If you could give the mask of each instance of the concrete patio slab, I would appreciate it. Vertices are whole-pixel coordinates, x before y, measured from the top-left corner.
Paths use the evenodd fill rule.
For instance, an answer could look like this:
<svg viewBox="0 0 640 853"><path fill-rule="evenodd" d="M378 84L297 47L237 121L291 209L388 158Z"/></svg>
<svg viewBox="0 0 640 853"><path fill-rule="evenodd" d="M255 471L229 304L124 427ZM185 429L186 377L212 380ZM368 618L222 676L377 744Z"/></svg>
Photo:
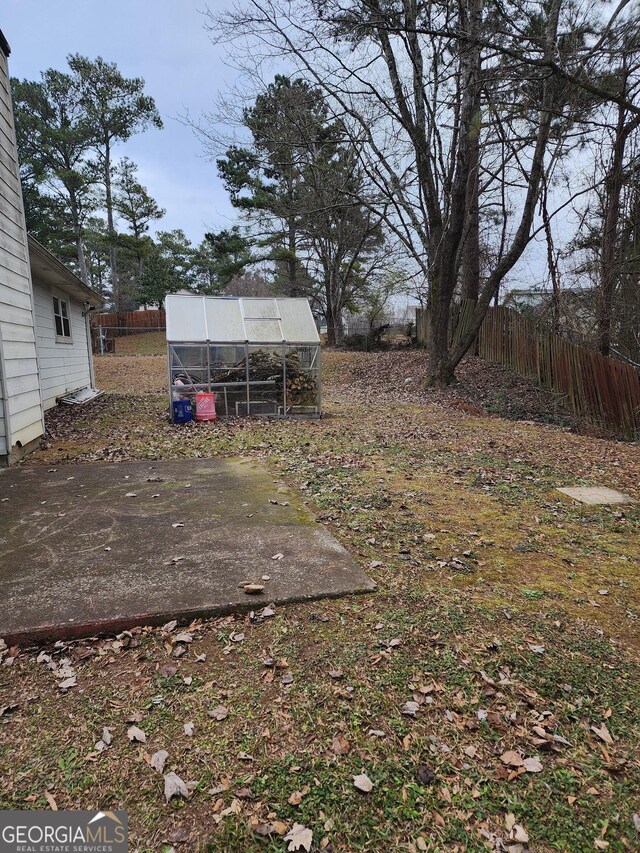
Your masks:
<svg viewBox="0 0 640 853"><path fill-rule="evenodd" d="M298 494L275 480L267 470L245 460L192 460L73 465L49 469L35 467L9 469L0 473L0 636L10 642L67 638L121 630L134 626L216 615L259 606L371 591L375 586L334 538L305 511ZM261 595L246 595L239 584L256 580L266 587Z"/></svg>
<svg viewBox="0 0 640 853"><path fill-rule="evenodd" d="M588 505L615 504L631 503L632 499L628 496L615 490L605 487L563 487L556 490L575 500Z"/></svg>

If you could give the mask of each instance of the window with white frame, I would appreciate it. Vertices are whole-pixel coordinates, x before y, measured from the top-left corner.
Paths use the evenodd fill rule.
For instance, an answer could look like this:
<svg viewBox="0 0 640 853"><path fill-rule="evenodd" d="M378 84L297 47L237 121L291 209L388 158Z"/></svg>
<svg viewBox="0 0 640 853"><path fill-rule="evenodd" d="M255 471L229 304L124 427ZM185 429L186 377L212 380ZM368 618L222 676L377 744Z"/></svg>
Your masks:
<svg viewBox="0 0 640 853"><path fill-rule="evenodd" d="M68 301L54 295L53 300L54 317L56 334L57 339L62 339L71 340L70 311L70 305Z"/></svg>

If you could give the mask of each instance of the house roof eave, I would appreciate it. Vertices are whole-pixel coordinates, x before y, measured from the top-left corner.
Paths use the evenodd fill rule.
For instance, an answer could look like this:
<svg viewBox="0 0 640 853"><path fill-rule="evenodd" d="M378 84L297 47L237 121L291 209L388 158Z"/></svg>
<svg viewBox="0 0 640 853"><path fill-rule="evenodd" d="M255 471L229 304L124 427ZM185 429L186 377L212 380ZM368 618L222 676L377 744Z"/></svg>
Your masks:
<svg viewBox="0 0 640 853"><path fill-rule="evenodd" d="M56 287L79 301L88 302L91 307L100 308L105 304L105 298L87 285L64 264L60 261L48 250L34 238L30 234L28 238L29 258L33 278L36 283L41 282L48 285Z"/></svg>

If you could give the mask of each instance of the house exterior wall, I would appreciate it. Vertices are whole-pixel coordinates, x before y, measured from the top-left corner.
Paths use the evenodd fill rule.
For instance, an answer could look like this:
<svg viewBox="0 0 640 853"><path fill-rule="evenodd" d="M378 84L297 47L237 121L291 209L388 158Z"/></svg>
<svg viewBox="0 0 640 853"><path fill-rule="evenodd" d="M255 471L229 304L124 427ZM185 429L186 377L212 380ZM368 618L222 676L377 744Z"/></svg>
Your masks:
<svg viewBox="0 0 640 853"><path fill-rule="evenodd" d="M40 367L40 380L42 403L45 410L55 406L57 398L71 392L91 385L89 351L87 337L87 324L82 314L83 308L81 304L67 295L39 281L34 276L33 285L38 363ZM56 337L53 303L53 296L69 301L70 310L71 340L63 342Z"/></svg>
<svg viewBox="0 0 640 853"><path fill-rule="evenodd" d="M0 461L6 462L12 455L43 434L43 425L34 324L34 315L28 251L10 92L8 65L5 50L0 47L0 396L2 400L0 419Z"/></svg>

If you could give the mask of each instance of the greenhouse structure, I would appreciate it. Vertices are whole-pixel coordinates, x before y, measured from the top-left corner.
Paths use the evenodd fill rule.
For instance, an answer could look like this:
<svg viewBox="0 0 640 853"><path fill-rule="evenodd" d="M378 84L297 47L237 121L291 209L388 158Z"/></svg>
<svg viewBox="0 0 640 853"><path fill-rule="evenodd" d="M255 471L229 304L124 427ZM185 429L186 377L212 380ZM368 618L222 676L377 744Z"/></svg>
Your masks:
<svg viewBox="0 0 640 853"><path fill-rule="evenodd" d="M304 298L249 298L179 295L168 295L165 303L170 407L175 414L174 401L188 399L195 403L196 393L215 393L215 413L218 417L256 415L282 417L321 417L320 339L308 300Z"/></svg>

